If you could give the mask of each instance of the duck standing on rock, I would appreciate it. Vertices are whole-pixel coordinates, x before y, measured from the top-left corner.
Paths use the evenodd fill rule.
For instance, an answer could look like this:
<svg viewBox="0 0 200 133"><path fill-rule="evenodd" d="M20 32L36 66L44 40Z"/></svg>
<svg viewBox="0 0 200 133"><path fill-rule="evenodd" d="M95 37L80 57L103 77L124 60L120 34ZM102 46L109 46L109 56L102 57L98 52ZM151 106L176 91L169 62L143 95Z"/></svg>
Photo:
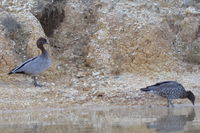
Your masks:
<svg viewBox="0 0 200 133"><path fill-rule="evenodd" d="M172 104L172 100L174 99L177 99L182 98L180 99L188 98L192 103L194 106L195 98L194 94L190 91L186 91L184 87L179 83L175 81L164 81L166 82L162 82L152 85L153 86L148 86L145 88L139 89L142 91L148 91L163 97L166 98L167 98L168 103L168 107L170 107L170 104L173 108L175 106Z"/></svg>
<svg viewBox="0 0 200 133"><path fill-rule="evenodd" d="M10 72L7 74L24 74L31 75L34 81L34 85L37 87L38 85L38 87L42 87L42 85L38 84L36 79L36 75L37 75L42 72L44 72L48 67L49 69L50 63L51 65L51 60L49 55L47 51L45 49L43 45L48 43L46 39L42 37L40 37L37 41L37 46L41 51L41 55L31 58L24 62L20 65L15 68Z"/></svg>

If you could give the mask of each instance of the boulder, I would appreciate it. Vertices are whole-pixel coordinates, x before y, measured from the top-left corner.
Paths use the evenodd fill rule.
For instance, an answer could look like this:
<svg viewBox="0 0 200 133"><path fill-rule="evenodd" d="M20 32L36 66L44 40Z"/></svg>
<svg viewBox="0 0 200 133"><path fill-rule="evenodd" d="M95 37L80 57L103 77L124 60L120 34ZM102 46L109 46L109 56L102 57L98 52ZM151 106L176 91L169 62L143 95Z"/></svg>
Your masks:
<svg viewBox="0 0 200 133"><path fill-rule="evenodd" d="M10 57L4 55L4 60L8 63L1 68L5 66L8 68L14 67L17 63L35 55L38 55L40 51L36 47L35 42L39 36L48 36L50 44L49 50L53 59L54 65L53 69L47 75L54 71L52 76L56 77L55 73L60 73L57 75L74 74L81 70L98 71L105 73L119 74L125 72L142 73L167 71L180 71L178 65L184 63L191 63L190 59L195 58L193 62L197 61L195 55L192 49L199 43L199 10L198 6L199 2L195 1L195 5L188 4L187 1L177 0L168 1L162 0L152 0L148 1L132 0L119 1L107 0L52 0L54 1L46 0L18 0L14 1L10 0L3 0L0 4L0 9L8 15L1 15L1 21L5 20L6 17L10 16L17 21L15 34L8 34L5 24L1 23L2 30L1 41L5 44L1 46L10 52ZM16 60L16 63L10 60Z"/></svg>

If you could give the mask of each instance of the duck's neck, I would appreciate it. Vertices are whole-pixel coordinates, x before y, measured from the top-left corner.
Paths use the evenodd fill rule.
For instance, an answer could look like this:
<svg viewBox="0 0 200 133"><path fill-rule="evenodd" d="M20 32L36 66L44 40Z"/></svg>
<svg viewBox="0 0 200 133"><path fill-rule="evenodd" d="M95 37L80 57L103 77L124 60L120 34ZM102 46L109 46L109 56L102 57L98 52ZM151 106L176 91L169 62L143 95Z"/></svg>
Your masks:
<svg viewBox="0 0 200 133"><path fill-rule="evenodd" d="M43 45L38 45L38 48L41 50L42 54L46 54L47 52L44 47Z"/></svg>
<svg viewBox="0 0 200 133"><path fill-rule="evenodd" d="M187 92L185 92L182 96L181 98L187 98L188 96Z"/></svg>

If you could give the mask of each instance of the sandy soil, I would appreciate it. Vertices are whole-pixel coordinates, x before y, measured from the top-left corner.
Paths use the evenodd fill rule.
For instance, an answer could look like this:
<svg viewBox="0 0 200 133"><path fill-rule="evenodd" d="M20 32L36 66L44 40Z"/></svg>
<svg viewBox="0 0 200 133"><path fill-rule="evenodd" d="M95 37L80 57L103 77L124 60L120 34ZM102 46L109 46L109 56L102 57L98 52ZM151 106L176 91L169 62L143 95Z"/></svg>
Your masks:
<svg viewBox="0 0 200 133"><path fill-rule="evenodd" d="M153 105L166 105L166 100L158 96L142 92L141 93L139 89L148 85L154 84L154 83L166 80L175 80L183 84L184 87L188 90L192 90L196 96L196 103L200 102L200 89L199 91L200 83L198 82L200 79L200 73L162 73L151 75L129 74L123 74L116 76L105 76L100 73L96 72L89 76L80 76L72 78L63 78L59 80L55 81L48 81L42 77L40 77L40 81L44 84L44 87L34 87L32 83L32 79L30 77L19 75L12 75L18 77L18 80L4 81L0 81L0 107L2 110L13 109L24 109L51 108L59 108L66 107L72 105L84 106L95 105L125 105L129 106L136 105L144 105L148 106ZM179 104L182 103L186 103L190 104L190 100L175 100L174 102Z"/></svg>

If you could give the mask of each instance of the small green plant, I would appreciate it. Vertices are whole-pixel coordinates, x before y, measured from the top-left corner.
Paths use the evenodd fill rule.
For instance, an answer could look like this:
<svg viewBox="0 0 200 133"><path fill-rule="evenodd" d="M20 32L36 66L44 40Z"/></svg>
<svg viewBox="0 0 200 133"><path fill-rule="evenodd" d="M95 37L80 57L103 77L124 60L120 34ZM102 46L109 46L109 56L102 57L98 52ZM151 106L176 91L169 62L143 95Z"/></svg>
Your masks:
<svg viewBox="0 0 200 133"><path fill-rule="evenodd" d="M11 39L15 39L15 35L18 33L21 28L21 26L16 20L16 19L11 16L6 16L1 22L1 23L4 27L6 31L6 35L8 35Z"/></svg>

